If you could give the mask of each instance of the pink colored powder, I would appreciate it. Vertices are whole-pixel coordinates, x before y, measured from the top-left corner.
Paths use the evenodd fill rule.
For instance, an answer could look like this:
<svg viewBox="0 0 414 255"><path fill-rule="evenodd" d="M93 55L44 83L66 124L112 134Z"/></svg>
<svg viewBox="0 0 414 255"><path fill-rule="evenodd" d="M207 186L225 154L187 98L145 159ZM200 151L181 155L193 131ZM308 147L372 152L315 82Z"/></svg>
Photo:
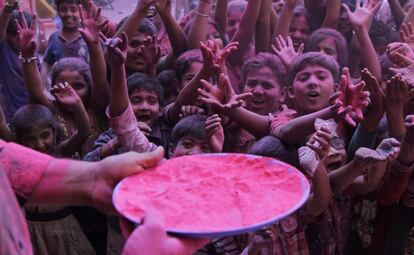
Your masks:
<svg viewBox="0 0 414 255"><path fill-rule="evenodd" d="M185 156L165 161L154 169L125 179L120 183L114 196L114 203L120 213L130 219L140 219L143 212L149 209L161 212L165 218L167 229L172 229L192 232L197 231L216 232L246 227L270 220L287 212L298 206L307 197L308 187L305 178L294 168L272 159L250 156L242 154L203 154L205 155Z"/></svg>

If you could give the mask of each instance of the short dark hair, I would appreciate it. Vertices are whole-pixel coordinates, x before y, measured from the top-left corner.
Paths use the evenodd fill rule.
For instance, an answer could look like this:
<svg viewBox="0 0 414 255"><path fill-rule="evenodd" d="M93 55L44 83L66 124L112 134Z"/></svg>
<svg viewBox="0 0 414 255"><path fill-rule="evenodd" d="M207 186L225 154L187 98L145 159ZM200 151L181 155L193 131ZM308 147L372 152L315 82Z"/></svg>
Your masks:
<svg viewBox="0 0 414 255"><path fill-rule="evenodd" d="M156 94L158 99L159 106L163 106L164 102L164 97L163 90L158 80L150 75L144 73L140 73L136 72L129 76L128 76L127 80L128 94L130 95L135 91L139 91L143 90L148 92L152 92Z"/></svg>
<svg viewBox="0 0 414 255"><path fill-rule="evenodd" d="M19 11L15 10L10 14L10 15L6 30L6 33L9 34L13 34L17 33L17 28L15 22L16 21L18 21L21 26L19 19ZM26 20L28 27L31 27L33 22L33 20L32 16L28 13L24 11L23 10L23 15Z"/></svg>
<svg viewBox="0 0 414 255"><path fill-rule="evenodd" d="M176 76L177 80L181 81L184 74L188 69L191 65L193 62L203 63L203 60L201 52L199 49L192 49L194 50L189 50L183 53L177 58L175 68Z"/></svg>
<svg viewBox="0 0 414 255"><path fill-rule="evenodd" d="M337 54L338 62L341 68L344 67L348 66L348 53L347 44L345 38L336 30L328 28L322 28L313 32L309 39L309 40L306 46L305 52L317 51L317 47L320 42L328 38L332 39L334 41L336 49Z"/></svg>
<svg viewBox="0 0 414 255"><path fill-rule="evenodd" d="M254 144L250 149L248 153L250 154L268 157L274 158L279 160L297 167L298 165L298 154L296 149L292 147L288 146L284 144L277 138L273 136L266 136L261 139Z"/></svg>
<svg viewBox="0 0 414 255"><path fill-rule="evenodd" d="M79 5L82 5L83 8L86 8L87 7L87 3L86 0L55 0L55 4L57 9L59 9L59 6L63 3L67 3Z"/></svg>
<svg viewBox="0 0 414 255"><path fill-rule="evenodd" d="M150 19L144 18L140 23L138 27L137 26L137 31L148 35L151 36L156 36L157 34L157 30L156 26L149 20ZM129 17L130 16L127 16L120 21L116 27L116 31L118 31L125 22Z"/></svg>
<svg viewBox="0 0 414 255"><path fill-rule="evenodd" d="M383 45L387 45L392 42L396 41L400 41L397 34L390 25L387 24L381 21L373 20L369 33L369 35L374 46L375 47L382 44Z"/></svg>
<svg viewBox="0 0 414 255"><path fill-rule="evenodd" d="M338 64L333 57L327 56L318 52L310 52L303 54L294 60L291 66L289 73L289 86L292 86L296 75L306 67L310 65L317 65L322 67L328 70L332 74L334 81L338 83L340 76L340 72Z"/></svg>
<svg viewBox="0 0 414 255"><path fill-rule="evenodd" d="M197 115L193 115L186 117L182 118L174 127L172 131L170 143L171 142L175 147L177 144L183 137L187 136L195 138L199 140L206 140L207 138L205 132L205 123L207 119L208 118L204 115L196 114Z"/></svg>
<svg viewBox="0 0 414 255"><path fill-rule="evenodd" d="M249 58L242 68L242 81L241 88L244 88L248 73L252 70L260 68L267 67L272 71L274 76L275 76L279 83L280 87L286 86L287 81L286 76L286 72L284 66L276 55L269 53L260 53L253 57Z"/></svg>
<svg viewBox="0 0 414 255"><path fill-rule="evenodd" d="M63 58L56 62L53 66L51 70L51 79L52 85L56 85L56 80L59 74L64 71L76 71L83 76L87 84L89 89L88 96L90 96L91 92L92 84L92 80L91 75L90 68L89 64L88 64L81 59L76 57L70 57L66 58Z"/></svg>
<svg viewBox="0 0 414 255"><path fill-rule="evenodd" d="M30 131L35 125L45 125L53 129L55 133L55 137L57 134L58 122L50 110L46 107L42 105L38 104L28 104L18 109L15 114L12 120L11 125L13 133L18 143L22 142L21 141L21 136L26 133Z"/></svg>

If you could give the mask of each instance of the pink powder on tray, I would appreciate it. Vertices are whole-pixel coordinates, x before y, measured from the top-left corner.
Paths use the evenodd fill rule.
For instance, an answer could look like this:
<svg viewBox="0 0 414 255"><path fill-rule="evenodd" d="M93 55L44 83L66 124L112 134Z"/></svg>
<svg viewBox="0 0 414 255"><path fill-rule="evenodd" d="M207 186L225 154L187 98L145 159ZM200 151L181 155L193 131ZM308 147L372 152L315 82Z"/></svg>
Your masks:
<svg viewBox="0 0 414 255"><path fill-rule="evenodd" d="M226 231L250 226L273 219L289 212L305 201L309 191L309 187L304 176L299 171L288 165L272 159L241 154L203 154L205 155L185 156L165 161L153 169L125 179L119 184L114 196L114 204L120 213L130 219L138 220L146 210L157 210L164 215L167 229L193 232L197 231L208 232Z"/></svg>

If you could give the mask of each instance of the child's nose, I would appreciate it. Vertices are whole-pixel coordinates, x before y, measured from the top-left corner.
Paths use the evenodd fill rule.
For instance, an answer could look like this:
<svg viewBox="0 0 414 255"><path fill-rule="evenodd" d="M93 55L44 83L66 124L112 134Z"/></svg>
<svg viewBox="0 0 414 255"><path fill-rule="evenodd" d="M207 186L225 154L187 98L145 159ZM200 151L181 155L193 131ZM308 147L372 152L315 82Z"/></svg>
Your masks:
<svg viewBox="0 0 414 255"><path fill-rule="evenodd" d="M263 90L261 86L259 85L255 87L252 92L254 94L263 94Z"/></svg>

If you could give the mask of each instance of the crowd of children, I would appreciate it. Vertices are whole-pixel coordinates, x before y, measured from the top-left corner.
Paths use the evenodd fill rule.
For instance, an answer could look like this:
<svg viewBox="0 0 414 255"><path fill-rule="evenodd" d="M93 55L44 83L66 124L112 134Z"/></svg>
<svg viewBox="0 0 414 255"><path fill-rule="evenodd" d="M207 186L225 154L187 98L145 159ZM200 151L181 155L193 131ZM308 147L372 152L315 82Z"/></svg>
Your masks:
<svg viewBox="0 0 414 255"><path fill-rule="evenodd" d="M173 16L171 0L139 0L131 14L117 24L104 15L93 1L75 0L54 0L61 27L51 35L44 56L37 53L37 16L21 11L17 0L7 0L0 14L0 138L57 157L99 161L109 156L131 151L142 153L156 150L157 146L164 146L165 158L204 153L247 153L275 158L295 166L305 174L311 184L311 194L304 206L293 214L273 225L255 232L214 239L194 254L302 255L395 254L414 254L414 85L414 0L200 0L178 20ZM106 215L90 207L24 207L35 254L121 254L125 241L121 233L118 217Z"/></svg>

